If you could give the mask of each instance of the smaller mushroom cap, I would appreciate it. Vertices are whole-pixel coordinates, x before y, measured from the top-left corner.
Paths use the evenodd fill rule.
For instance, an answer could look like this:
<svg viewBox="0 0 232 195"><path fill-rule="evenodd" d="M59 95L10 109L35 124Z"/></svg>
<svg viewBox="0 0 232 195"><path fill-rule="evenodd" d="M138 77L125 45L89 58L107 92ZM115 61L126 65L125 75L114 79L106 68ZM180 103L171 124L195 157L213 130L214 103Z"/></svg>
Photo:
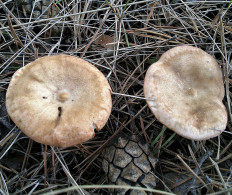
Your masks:
<svg viewBox="0 0 232 195"><path fill-rule="evenodd" d="M99 130L105 125L111 112L112 105L111 94L111 89L108 82L102 73L96 67L85 61L76 57L65 55L59 55L57 56L48 56L40 58L32 62L15 72L12 78L6 94L6 107L9 115L16 125L28 136L32 139L40 143L56 146L65 147L71 146L82 143L94 137L94 129Z"/></svg>
<svg viewBox="0 0 232 195"><path fill-rule="evenodd" d="M216 136L225 130L227 122L227 114L226 109L222 102L224 95L224 89L221 69L214 58L202 50L191 46L179 46L166 51L158 61L150 66L146 74L144 84L144 94L147 99L147 103L149 107L158 120L174 131L178 134L186 138L194 140L205 140Z"/></svg>

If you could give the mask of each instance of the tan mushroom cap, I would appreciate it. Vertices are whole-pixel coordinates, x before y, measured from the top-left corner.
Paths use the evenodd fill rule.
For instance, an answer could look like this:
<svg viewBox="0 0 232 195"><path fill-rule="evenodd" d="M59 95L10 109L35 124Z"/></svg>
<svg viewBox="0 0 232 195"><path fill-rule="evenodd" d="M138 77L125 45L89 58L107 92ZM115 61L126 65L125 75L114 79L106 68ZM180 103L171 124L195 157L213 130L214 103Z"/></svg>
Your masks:
<svg viewBox="0 0 232 195"><path fill-rule="evenodd" d="M40 143L54 146L67 147L82 143L94 137L94 129L99 130L105 125L111 112L112 105L111 94L111 89L108 82L102 73L96 67L85 61L76 57L65 55L60 55L56 56L48 56L40 58L32 62L15 72L8 88L6 96L6 107L9 115L16 125L28 136L32 139Z"/></svg>
<svg viewBox="0 0 232 195"><path fill-rule="evenodd" d="M150 66L146 74L144 85L144 94L147 99L147 103L149 107L158 120L174 131L178 134L186 138L194 140L205 140L216 136L225 130L227 122L227 114L225 106L221 103L224 96L224 89L221 70L215 59L204 51L195 47L189 46L179 46L166 51L158 61Z"/></svg>

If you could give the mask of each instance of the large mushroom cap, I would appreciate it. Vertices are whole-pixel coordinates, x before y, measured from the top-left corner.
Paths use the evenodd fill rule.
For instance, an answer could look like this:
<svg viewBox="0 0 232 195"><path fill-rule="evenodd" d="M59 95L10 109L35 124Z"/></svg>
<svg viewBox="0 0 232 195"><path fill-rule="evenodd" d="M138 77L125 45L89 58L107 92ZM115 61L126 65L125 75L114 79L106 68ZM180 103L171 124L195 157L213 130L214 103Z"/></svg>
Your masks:
<svg viewBox="0 0 232 195"><path fill-rule="evenodd" d="M8 113L17 126L27 135L32 139L40 143L56 146L65 147L72 146L81 143L90 139L94 136L94 129L100 130L105 124L111 112L112 105L111 94L111 89L108 82L102 73L95 67L89 63L79 58L66 55L60 55L56 56L48 56L40 58L32 62L15 72L8 88L6 96L6 105Z"/></svg>
<svg viewBox="0 0 232 195"><path fill-rule="evenodd" d="M196 140L202 140L214 137L220 134L226 128L227 120L227 113L225 107L222 103L222 100L224 96L224 89L221 70L214 58L202 50L191 46L179 46L165 52L161 57L160 60L150 66L146 74L144 85L144 94L147 99L147 103L151 110L158 120L174 131L178 134L186 138Z"/></svg>

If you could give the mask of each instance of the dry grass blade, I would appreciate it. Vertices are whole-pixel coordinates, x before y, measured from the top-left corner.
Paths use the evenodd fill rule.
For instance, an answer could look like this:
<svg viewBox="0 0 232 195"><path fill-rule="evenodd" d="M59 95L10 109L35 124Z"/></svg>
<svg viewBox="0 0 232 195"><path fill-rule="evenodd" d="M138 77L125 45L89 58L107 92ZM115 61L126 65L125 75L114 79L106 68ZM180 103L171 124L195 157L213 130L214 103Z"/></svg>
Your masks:
<svg viewBox="0 0 232 195"><path fill-rule="evenodd" d="M19 43L21 47L25 47L24 46L20 39L15 32L14 28L13 28L9 14L7 16L8 22L10 29L12 35L17 46L18 46Z"/></svg>
<svg viewBox="0 0 232 195"><path fill-rule="evenodd" d="M178 154L177 157L187 169L189 172L193 174L193 176L195 176L205 187L206 185L206 183L197 175L196 174L187 164Z"/></svg>
<svg viewBox="0 0 232 195"><path fill-rule="evenodd" d="M58 155L55 151L53 147L51 145L51 148L54 153L56 157L59 161L59 162L62 166L63 170L67 176L69 180L72 184L73 185L78 187L76 189L79 194L83 194L84 195L85 193L83 191L76 182L73 178L70 172L66 167Z"/></svg>
<svg viewBox="0 0 232 195"><path fill-rule="evenodd" d="M97 186L93 185L91 186L81 186L81 188L86 189L98 188L102 189L100 188L115 189L122 189L120 188L129 189L133 189L137 191L141 191L144 190L148 192L151 192L163 195L175 195L172 193L170 193L158 190L152 189L144 188L129 186L125 186L109 185L105 185ZM57 190L57 191L44 194L41 195L52 195L56 194L65 193L69 191L77 189L76 187L69 187L69 188L61 190Z"/></svg>
<svg viewBox="0 0 232 195"><path fill-rule="evenodd" d="M0 184L1 193L4 194L9 194L7 186L5 179L0 171L0 181L1 179Z"/></svg>

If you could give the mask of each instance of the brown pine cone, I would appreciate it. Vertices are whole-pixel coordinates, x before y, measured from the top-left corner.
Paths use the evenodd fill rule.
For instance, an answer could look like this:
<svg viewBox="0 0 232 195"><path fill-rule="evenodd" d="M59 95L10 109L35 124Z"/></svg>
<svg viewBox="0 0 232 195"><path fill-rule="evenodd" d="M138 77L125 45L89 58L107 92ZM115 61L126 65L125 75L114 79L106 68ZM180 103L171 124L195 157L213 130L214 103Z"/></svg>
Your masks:
<svg viewBox="0 0 232 195"><path fill-rule="evenodd" d="M157 160L154 156L147 143L146 143L136 135L125 136L121 136L117 137L112 144L104 149L102 153L103 157L102 167L107 176L109 184L124 185L134 186L141 187L150 188L154 189L156 186L156 179L153 171L157 162ZM120 188L122 189L115 189L112 194L148 194L147 192L143 191L134 190L126 189Z"/></svg>

